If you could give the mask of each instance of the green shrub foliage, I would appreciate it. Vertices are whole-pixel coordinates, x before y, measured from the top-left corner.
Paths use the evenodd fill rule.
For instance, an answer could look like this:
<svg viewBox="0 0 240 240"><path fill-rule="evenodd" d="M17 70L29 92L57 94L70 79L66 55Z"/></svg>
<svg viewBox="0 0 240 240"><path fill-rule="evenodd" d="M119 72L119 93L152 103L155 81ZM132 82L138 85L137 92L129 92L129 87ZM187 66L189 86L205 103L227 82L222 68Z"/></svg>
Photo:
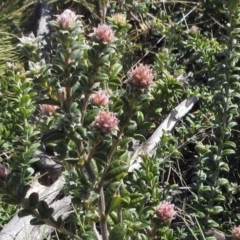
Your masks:
<svg viewBox="0 0 240 240"><path fill-rule="evenodd" d="M239 77L240 5L238 0L185 1L104 1L73 1L49 3L57 15L52 20L51 52L45 52L42 37L29 33L25 18L19 25L14 14L11 20L27 33L11 42L17 51L18 61L6 63L1 77L0 150L0 191L2 202L0 206L0 220L6 224L15 212L15 207L20 206L19 217L32 215L31 225L47 224L57 229L62 239L77 239L118 240L161 239L167 240L180 239L217 239L217 232L240 240L239 189L239 106L240 90ZM71 197L74 210L67 222L52 217L54 210L36 192L25 198L35 174L34 163L39 160L35 154L40 145L53 150L54 156L65 169L62 174L66 181L62 194ZM142 151L140 168L129 171L136 140L139 145L145 142L178 104L195 95L199 99L193 109L182 118L171 132L164 132L152 156ZM26 13L33 9L32 1L23 1L26 6ZM0 15L0 19L6 25L5 18ZM3 1L7 7L10 1ZM8 25L6 31L12 32Z"/></svg>

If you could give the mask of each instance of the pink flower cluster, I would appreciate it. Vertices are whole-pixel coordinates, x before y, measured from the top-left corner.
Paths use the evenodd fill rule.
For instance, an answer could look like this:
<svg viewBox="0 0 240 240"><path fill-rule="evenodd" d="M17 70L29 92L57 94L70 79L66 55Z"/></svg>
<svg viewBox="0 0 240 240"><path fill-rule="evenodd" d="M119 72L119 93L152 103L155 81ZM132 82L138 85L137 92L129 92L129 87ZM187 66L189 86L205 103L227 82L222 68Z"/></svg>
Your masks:
<svg viewBox="0 0 240 240"><path fill-rule="evenodd" d="M65 30L70 29L73 27L77 18L76 14L72 11L68 9L66 9L60 16L59 14L57 21L59 25L59 27Z"/></svg>
<svg viewBox="0 0 240 240"><path fill-rule="evenodd" d="M91 103L97 106L103 106L103 107L107 106L109 101L109 97L102 91L99 92L91 95L90 100Z"/></svg>
<svg viewBox="0 0 240 240"><path fill-rule="evenodd" d="M232 233L233 239L238 240L240 240L240 226L237 227L235 226L232 231Z"/></svg>
<svg viewBox="0 0 240 240"><path fill-rule="evenodd" d="M47 104L41 104L40 106L39 104L40 112L41 114L45 116L49 116L53 114L56 110L58 107L56 106L51 105Z"/></svg>
<svg viewBox="0 0 240 240"><path fill-rule="evenodd" d="M116 117L116 115L112 112L108 112L109 111L105 112L100 112L95 118L95 124L99 130L100 130L105 133L109 133L112 130L117 129L117 126L119 121Z"/></svg>
<svg viewBox="0 0 240 240"><path fill-rule="evenodd" d="M100 25L96 28L94 28L94 33L92 35L97 42L106 43L111 43L113 41L114 37L114 32L111 27L105 24L102 24Z"/></svg>
<svg viewBox="0 0 240 240"><path fill-rule="evenodd" d="M166 221L174 219L176 212L175 210L174 212L174 205L169 203L169 202L164 201L160 203L156 209L156 213L157 217L161 219L162 221Z"/></svg>
<svg viewBox="0 0 240 240"><path fill-rule="evenodd" d="M133 86L143 88L148 88L153 82L154 77L152 69L149 66L141 64L140 65L136 67L129 72L130 82Z"/></svg>

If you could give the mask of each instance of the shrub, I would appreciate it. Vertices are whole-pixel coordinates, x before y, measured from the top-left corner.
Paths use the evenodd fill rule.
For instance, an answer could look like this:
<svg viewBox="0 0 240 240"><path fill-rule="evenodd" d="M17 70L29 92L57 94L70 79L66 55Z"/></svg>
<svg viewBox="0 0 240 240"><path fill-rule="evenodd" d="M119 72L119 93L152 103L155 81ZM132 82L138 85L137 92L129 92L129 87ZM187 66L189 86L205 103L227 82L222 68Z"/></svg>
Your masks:
<svg viewBox="0 0 240 240"><path fill-rule="evenodd" d="M110 2L108 6L101 2L99 11L102 24L97 23L97 18L85 19L77 15L71 10L67 9L52 22L52 54L44 53L41 37L31 34L27 37L22 37L18 46L22 55L27 59L27 63L8 63L4 74L1 79L2 101L1 122L0 126L1 134L1 187L2 201L23 208L18 212L19 216L33 215L32 224L48 224L55 227L61 233L77 239L208 239L209 230L213 231L212 236L217 237L215 229L237 238L239 221L238 207L239 191L238 157L239 87L239 4L237 0L223 2L213 1L195 3L167 2L161 4L150 1L129 1L123 5L117 2ZM33 156L41 143L47 147L51 146L58 159L65 168L64 175L66 182L63 193L71 197L74 210L69 220L70 224L63 223L61 217L55 220L52 216L54 210L34 192L26 199L25 197L34 174L33 163L38 160ZM165 131L153 154L141 152L141 167L130 172L132 153L136 141L144 144L156 128L181 101L192 96L199 97L199 103L175 128L171 133ZM97 13L90 2L82 11L86 16L91 12ZM37 119L35 109L40 104L41 116Z"/></svg>

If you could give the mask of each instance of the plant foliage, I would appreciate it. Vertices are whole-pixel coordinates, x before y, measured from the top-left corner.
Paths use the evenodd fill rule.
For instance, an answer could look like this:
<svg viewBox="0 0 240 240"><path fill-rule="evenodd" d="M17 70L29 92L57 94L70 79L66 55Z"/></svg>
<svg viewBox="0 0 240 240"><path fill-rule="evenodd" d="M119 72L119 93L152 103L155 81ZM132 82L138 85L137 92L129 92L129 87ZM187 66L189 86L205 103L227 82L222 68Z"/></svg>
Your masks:
<svg viewBox="0 0 240 240"><path fill-rule="evenodd" d="M51 24L51 53L44 48L42 37L30 33L29 14L34 8L33 1L3 1L0 6L1 35L3 39L0 50L2 57L0 61L1 78L0 149L0 180L1 189L0 220L6 224L15 212L15 206L20 206L19 217L32 215L31 225L47 224L58 230L61 238L118 240L137 239L217 239L219 231L227 237L240 239L233 227L240 225L239 204L239 127L239 76L240 6L238 0L224 1L149 1L82 1L59 1L49 2L55 15ZM35 174L34 163L40 160L34 155L40 145L53 149L53 153L65 170L63 174L66 181L62 194L71 197L74 210L67 222L52 217L54 210L36 192L25 198ZM141 154L141 167L129 173L130 162L136 141L140 144L146 141L174 108L182 101L196 95L199 100L195 107L176 126L172 132L165 132L153 155ZM27 11L19 18L21 11ZM69 9L60 15L64 9Z"/></svg>

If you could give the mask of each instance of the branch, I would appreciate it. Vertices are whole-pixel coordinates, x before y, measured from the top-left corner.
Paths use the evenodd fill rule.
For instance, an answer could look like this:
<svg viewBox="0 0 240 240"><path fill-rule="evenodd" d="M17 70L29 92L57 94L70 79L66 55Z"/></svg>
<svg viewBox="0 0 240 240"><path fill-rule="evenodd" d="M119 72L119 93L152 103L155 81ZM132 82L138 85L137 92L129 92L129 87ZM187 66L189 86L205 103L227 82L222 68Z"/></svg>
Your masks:
<svg viewBox="0 0 240 240"><path fill-rule="evenodd" d="M173 129L177 122L179 122L181 118L187 114L198 100L198 98L194 96L192 98L186 99L182 102L174 109L172 111L159 127L156 130L150 138L145 142L138 147L131 158L129 170L128 172L133 172L135 168L136 169L139 169L141 165L140 164L142 161L141 155L143 154L147 154L151 156L155 153L157 145L158 145L161 140L162 137L164 132L169 132Z"/></svg>

